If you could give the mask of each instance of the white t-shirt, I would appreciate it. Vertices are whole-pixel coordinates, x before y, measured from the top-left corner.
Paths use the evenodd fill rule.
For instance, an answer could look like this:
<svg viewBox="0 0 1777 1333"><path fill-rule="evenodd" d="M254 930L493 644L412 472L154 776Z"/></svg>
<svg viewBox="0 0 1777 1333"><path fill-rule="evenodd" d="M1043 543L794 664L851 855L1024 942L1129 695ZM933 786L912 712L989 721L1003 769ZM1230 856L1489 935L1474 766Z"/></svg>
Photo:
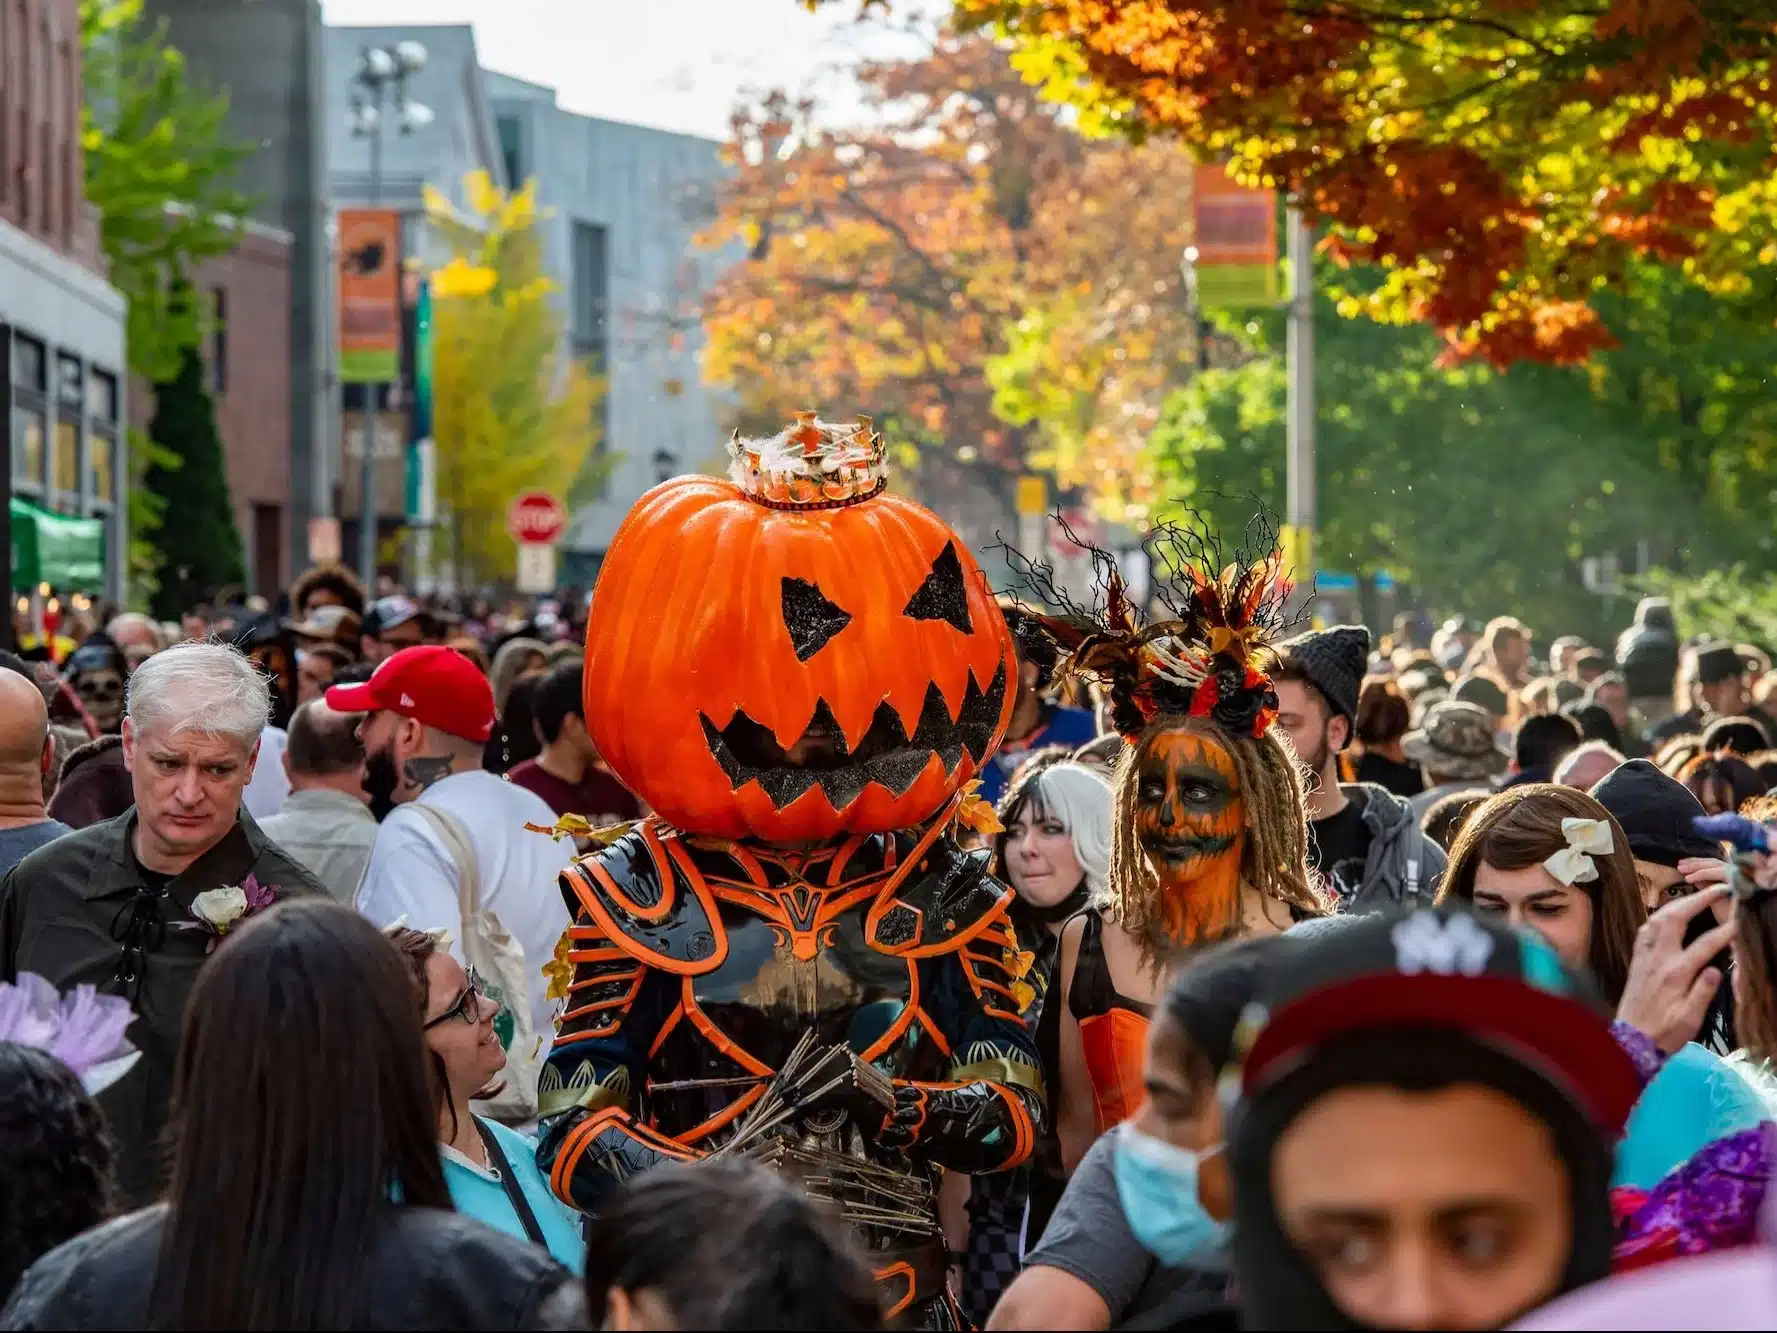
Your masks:
<svg viewBox="0 0 1777 1333"><path fill-rule="evenodd" d="M547 981L541 971L570 922L557 880L572 860L573 843L526 831L524 824L553 825L557 817L541 797L483 770L448 775L416 799L457 819L477 856L483 907L493 912L523 950L532 993L534 1030L547 1041L551 1033L553 1004L546 996ZM420 930L448 929L452 956L463 961L457 869L448 849L424 817L401 804L381 823L356 899L357 909L381 927L405 917L407 926Z"/></svg>
<svg viewBox="0 0 1777 1333"><path fill-rule="evenodd" d="M256 765L243 794L243 804L255 820L263 820L279 812L289 794L290 786L282 760L287 746L287 733L282 729L267 725L262 731Z"/></svg>

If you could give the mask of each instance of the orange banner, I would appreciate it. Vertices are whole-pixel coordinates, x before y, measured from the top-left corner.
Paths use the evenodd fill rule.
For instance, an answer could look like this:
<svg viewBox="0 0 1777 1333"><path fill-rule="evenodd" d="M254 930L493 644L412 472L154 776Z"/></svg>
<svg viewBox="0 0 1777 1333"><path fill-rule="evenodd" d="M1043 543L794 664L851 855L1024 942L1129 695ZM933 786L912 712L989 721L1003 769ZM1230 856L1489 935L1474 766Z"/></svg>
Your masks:
<svg viewBox="0 0 1777 1333"><path fill-rule="evenodd" d="M342 209L339 214L338 289L340 339L340 380L347 383L389 383L397 380L400 363L401 307L400 214L392 209Z"/></svg>
<svg viewBox="0 0 1777 1333"><path fill-rule="evenodd" d="M1276 299L1277 249L1277 202L1273 192L1248 188L1231 181L1217 165L1198 165L1194 185L1194 237L1200 298L1209 306L1238 306L1262 304Z"/></svg>

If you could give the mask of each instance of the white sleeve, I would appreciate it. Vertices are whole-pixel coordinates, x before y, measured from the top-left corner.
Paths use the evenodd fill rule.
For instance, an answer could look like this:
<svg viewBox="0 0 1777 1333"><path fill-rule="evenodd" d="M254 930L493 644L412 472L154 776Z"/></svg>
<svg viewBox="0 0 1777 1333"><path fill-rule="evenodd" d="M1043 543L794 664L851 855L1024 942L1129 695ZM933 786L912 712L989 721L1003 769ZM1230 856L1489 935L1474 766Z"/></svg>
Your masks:
<svg viewBox="0 0 1777 1333"><path fill-rule="evenodd" d="M421 931L444 930L450 932L449 951L459 962L463 961L458 870L447 849L418 813L399 806L380 825L355 902L357 909L381 928L404 918L407 926Z"/></svg>

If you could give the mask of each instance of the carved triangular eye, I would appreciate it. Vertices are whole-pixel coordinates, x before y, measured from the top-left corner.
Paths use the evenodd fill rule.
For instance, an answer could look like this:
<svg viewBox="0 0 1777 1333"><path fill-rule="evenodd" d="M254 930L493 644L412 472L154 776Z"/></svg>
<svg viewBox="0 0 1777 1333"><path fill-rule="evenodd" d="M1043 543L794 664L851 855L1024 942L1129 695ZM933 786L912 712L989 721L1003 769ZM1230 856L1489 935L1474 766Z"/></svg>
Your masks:
<svg viewBox="0 0 1777 1333"><path fill-rule="evenodd" d="M782 614L798 661L806 662L852 621L852 615L825 597L814 582L785 576L782 580Z"/></svg>
<svg viewBox="0 0 1777 1333"><path fill-rule="evenodd" d="M963 570L954 543L947 543L934 562L930 573L915 592L904 610L904 615L917 620L943 620L965 634L972 633L972 621L969 612Z"/></svg>

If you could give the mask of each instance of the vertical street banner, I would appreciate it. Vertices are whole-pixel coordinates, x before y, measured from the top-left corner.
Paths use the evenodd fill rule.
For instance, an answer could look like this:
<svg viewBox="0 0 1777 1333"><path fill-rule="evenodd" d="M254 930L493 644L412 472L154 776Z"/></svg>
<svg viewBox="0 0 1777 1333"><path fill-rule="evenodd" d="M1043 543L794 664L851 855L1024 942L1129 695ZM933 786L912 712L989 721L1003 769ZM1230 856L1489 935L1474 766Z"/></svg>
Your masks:
<svg viewBox="0 0 1777 1333"><path fill-rule="evenodd" d="M340 340L339 371L342 383L381 384L396 382L400 366L401 327L403 318L400 259L400 214L392 209L342 209L339 214L338 295Z"/></svg>
<svg viewBox="0 0 1777 1333"><path fill-rule="evenodd" d="M1218 165L1196 166L1193 197L1195 263L1200 304L1206 308L1240 308L1275 303L1278 299L1277 200L1272 191L1249 189L1230 180Z"/></svg>

